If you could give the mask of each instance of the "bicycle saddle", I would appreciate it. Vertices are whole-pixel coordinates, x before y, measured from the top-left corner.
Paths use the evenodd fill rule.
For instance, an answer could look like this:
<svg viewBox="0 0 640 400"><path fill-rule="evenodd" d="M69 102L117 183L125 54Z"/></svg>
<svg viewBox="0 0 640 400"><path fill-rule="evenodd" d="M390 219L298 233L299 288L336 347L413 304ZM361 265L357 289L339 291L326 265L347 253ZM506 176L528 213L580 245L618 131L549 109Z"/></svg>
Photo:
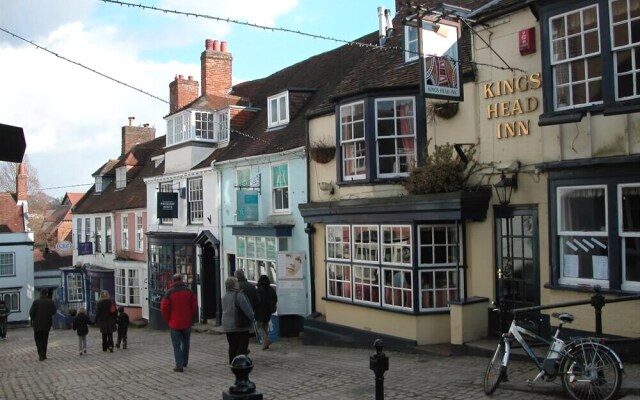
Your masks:
<svg viewBox="0 0 640 400"><path fill-rule="evenodd" d="M564 312L562 313L553 313L552 316L559 319L564 323L569 323L573 322L575 318L574 317L573 315L569 313Z"/></svg>

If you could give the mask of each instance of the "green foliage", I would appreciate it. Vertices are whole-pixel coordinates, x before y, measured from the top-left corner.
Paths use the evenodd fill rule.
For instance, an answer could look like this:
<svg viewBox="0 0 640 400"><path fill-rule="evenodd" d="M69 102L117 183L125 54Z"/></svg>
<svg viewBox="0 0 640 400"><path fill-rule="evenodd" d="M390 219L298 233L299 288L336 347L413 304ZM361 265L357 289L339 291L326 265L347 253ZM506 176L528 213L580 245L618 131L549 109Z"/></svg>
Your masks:
<svg viewBox="0 0 640 400"><path fill-rule="evenodd" d="M442 145L435 145L432 153L429 155L427 151L428 145L424 152L425 165L417 168L413 170L405 184L405 187L410 194L444 193L451 192L462 191L467 189L467 183L477 164L472 159L476 150L474 146L464 151L468 161L467 165L458 157L453 144L447 143Z"/></svg>

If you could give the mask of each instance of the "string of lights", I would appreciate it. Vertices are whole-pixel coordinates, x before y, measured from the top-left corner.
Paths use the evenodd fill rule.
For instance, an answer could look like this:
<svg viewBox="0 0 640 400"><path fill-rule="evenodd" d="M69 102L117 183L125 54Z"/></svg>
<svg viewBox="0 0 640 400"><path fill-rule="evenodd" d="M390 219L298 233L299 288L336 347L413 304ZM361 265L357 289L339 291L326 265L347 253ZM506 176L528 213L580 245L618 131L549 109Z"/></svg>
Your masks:
<svg viewBox="0 0 640 400"><path fill-rule="evenodd" d="M97 69L92 68L63 56L19 35L1 27L0 26L0 30L16 38L32 45L38 49L45 51L63 60L71 63L80 67L88 70L91 72L96 74L132 89L163 102L169 104L167 100L161 98L117 79L96 70Z"/></svg>

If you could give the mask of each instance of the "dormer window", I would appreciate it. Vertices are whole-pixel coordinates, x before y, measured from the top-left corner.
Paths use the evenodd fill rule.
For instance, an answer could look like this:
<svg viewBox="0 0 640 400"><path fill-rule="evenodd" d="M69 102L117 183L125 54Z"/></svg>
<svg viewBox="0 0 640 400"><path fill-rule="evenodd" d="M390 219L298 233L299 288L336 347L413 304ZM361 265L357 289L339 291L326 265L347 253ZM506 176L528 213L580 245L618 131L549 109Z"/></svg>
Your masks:
<svg viewBox="0 0 640 400"><path fill-rule="evenodd" d="M176 114L167 119L167 128L166 145L170 146L190 141L207 142L215 143L216 142L228 140L230 127L229 124L229 109L215 112L191 110Z"/></svg>
<svg viewBox="0 0 640 400"><path fill-rule="evenodd" d="M103 190L103 180L101 176L96 176L95 179L95 192L97 193L101 193Z"/></svg>
<svg viewBox="0 0 640 400"><path fill-rule="evenodd" d="M126 177L127 171L125 166L116 169L116 189L122 189L126 187Z"/></svg>
<svg viewBox="0 0 640 400"><path fill-rule="evenodd" d="M268 127L271 128L280 126L288 124L289 120L288 96L288 92L286 91L276 95L268 98Z"/></svg>

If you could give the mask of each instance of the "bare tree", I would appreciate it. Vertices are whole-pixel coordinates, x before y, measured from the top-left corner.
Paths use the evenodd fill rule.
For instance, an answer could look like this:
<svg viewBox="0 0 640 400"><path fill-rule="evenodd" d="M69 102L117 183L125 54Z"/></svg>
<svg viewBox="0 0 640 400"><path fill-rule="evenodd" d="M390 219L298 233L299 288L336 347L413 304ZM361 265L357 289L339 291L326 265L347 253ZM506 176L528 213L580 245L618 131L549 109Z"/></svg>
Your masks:
<svg viewBox="0 0 640 400"><path fill-rule="evenodd" d="M44 245L44 239L41 234L41 230L47 211L56 201L43 192L38 176L38 171L29 161L27 156L25 155L23 162L27 176L27 200L29 207L29 222L30 228L35 234L35 246ZM16 193L16 182L20 163L4 162L0 162L0 192Z"/></svg>

